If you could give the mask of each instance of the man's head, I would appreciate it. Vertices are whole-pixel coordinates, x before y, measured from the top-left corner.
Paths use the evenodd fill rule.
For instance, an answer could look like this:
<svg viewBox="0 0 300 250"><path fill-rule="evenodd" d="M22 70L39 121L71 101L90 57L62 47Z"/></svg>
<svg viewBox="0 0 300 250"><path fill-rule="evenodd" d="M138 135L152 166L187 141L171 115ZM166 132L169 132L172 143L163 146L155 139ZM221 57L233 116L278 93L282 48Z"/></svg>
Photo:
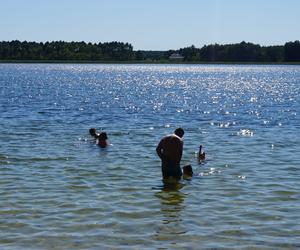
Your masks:
<svg viewBox="0 0 300 250"><path fill-rule="evenodd" d="M181 138L182 138L184 134L184 130L181 128L177 128L176 130L175 128L174 134Z"/></svg>

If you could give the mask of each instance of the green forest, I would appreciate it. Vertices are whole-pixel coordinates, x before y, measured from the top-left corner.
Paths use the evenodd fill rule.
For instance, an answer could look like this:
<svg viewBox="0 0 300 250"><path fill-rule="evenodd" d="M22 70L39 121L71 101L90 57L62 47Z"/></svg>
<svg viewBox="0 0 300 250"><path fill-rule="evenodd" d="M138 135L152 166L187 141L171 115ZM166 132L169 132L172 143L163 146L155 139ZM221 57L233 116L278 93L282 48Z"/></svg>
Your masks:
<svg viewBox="0 0 300 250"><path fill-rule="evenodd" d="M263 46L247 42L243 42L235 44L227 44L223 45L217 44L206 45L201 48L196 48L194 45L176 50L158 51L153 51L139 50L135 51L130 43L116 42L95 43L58 41L48 42L32 42L13 40L15 41L4 41L0 42L0 61L71 61L94 62L158 62L156 63L181 62L202 63L209 62L244 62L242 63L253 62L270 63L300 62L300 41L287 42L283 45L275 46ZM177 55L177 58L172 58L172 55Z"/></svg>

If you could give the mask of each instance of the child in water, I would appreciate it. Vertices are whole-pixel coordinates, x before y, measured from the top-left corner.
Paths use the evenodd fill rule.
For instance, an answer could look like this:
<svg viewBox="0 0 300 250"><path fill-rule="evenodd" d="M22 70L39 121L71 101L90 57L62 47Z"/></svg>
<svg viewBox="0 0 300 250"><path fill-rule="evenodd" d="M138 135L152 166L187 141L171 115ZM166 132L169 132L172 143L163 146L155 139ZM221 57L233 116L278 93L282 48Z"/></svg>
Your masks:
<svg viewBox="0 0 300 250"><path fill-rule="evenodd" d="M185 165L183 168L183 177L186 178L191 178L193 176L193 172L192 167L191 165Z"/></svg>
<svg viewBox="0 0 300 250"><path fill-rule="evenodd" d="M96 142L99 147L102 148L106 148L109 144L107 140L108 140L107 133L105 132L101 132L97 138L97 142Z"/></svg>
<svg viewBox="0 0 300 250"><path fill-rule="evenodd" d="M97 139L99 135L100 134L96 132L96 128L91 128L90 127L89 132L92 137L94 137L94 139Z"/></svg>
<svg viewBox="0 0 300 250"><path fill-rule="evenodd" d="M105 148L109 145L110 145L107 140L108 140L108 137L106 132L97 133L96 129L94 128L90 128L89 131L90 135L96 140L96 144L101 148Z"/></svg>

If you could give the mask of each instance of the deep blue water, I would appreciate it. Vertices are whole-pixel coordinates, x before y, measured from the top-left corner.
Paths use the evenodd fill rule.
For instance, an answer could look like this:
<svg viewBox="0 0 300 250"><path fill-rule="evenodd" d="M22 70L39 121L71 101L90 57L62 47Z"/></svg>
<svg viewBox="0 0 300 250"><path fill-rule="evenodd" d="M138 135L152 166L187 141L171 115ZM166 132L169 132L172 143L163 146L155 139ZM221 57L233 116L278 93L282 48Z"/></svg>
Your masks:
<svg viewBox="0 0 300 250"><path fill-rule="evenodd" d="M0 249L153 249L157 248L166 249L250 249L298 249L300 245L300 66L218 65L112 65L34 64L0 64ZM161 179L160 162L155 152L155 147L161 138L180 126L185 128L183 164L192 164L195 174L191 181L184 180L173 186L164 186ZM112 144L108 149L102 150L94 144L88 133L90 126L106 131ZM204 163L198 164L195 153L202 143L208 157Z"/></svg>

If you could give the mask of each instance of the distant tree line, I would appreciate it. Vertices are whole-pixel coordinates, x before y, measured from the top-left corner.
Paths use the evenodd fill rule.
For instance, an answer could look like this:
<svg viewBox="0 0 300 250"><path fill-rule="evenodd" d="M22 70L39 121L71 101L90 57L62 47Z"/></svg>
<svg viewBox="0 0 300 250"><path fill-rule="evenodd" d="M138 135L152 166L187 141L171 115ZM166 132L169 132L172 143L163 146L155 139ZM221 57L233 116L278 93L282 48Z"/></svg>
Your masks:
<svg viewBox="0 0 300 250"><path fill-rule="evenodd" d="M189 47L183 48L177 50L159 51L141 51L143 50L134 51L132 45L128 43L118 42L95 43L75 42L70 42L58 41L41 43L14 40L16 41L4 41L0 42L0 60L38 60L57 61L61 60L66 61L121 61L162 62L169 62L171 54L177 54L182 56L182 61L187 62L300 62L300 41L288 42L281 46L261 46L257 44L243 42L236 44L219 45L219 44L206 45L201 48L197 48L193 45Z"/></svg>
<svg viewBox="0 0 300 250"><path fill-rule="evenodd" d="M41 43L24 41L22 42L16 40L9 42L0 42L0 60L67 60L90 61L128 61L133 59L134 54L132 45L128 43L114 42L100 43L96 44L81 42L70 42L58 41Z"/></svg>
<svg viewBox="0 0 300 250"><path fill-rule="evenodd" d="M217 44L205 46L201 48L197 48L194 46L184 48L174 51L172 50L168 51L166 57L167 57L173 53L177 53L183 56L185 61L191 61L214 62L300 62L300 44L299 40L294 42L288 42L283 46L261 46L256 44L243 42L237 44L233 44L221 45Z"/></svg>

